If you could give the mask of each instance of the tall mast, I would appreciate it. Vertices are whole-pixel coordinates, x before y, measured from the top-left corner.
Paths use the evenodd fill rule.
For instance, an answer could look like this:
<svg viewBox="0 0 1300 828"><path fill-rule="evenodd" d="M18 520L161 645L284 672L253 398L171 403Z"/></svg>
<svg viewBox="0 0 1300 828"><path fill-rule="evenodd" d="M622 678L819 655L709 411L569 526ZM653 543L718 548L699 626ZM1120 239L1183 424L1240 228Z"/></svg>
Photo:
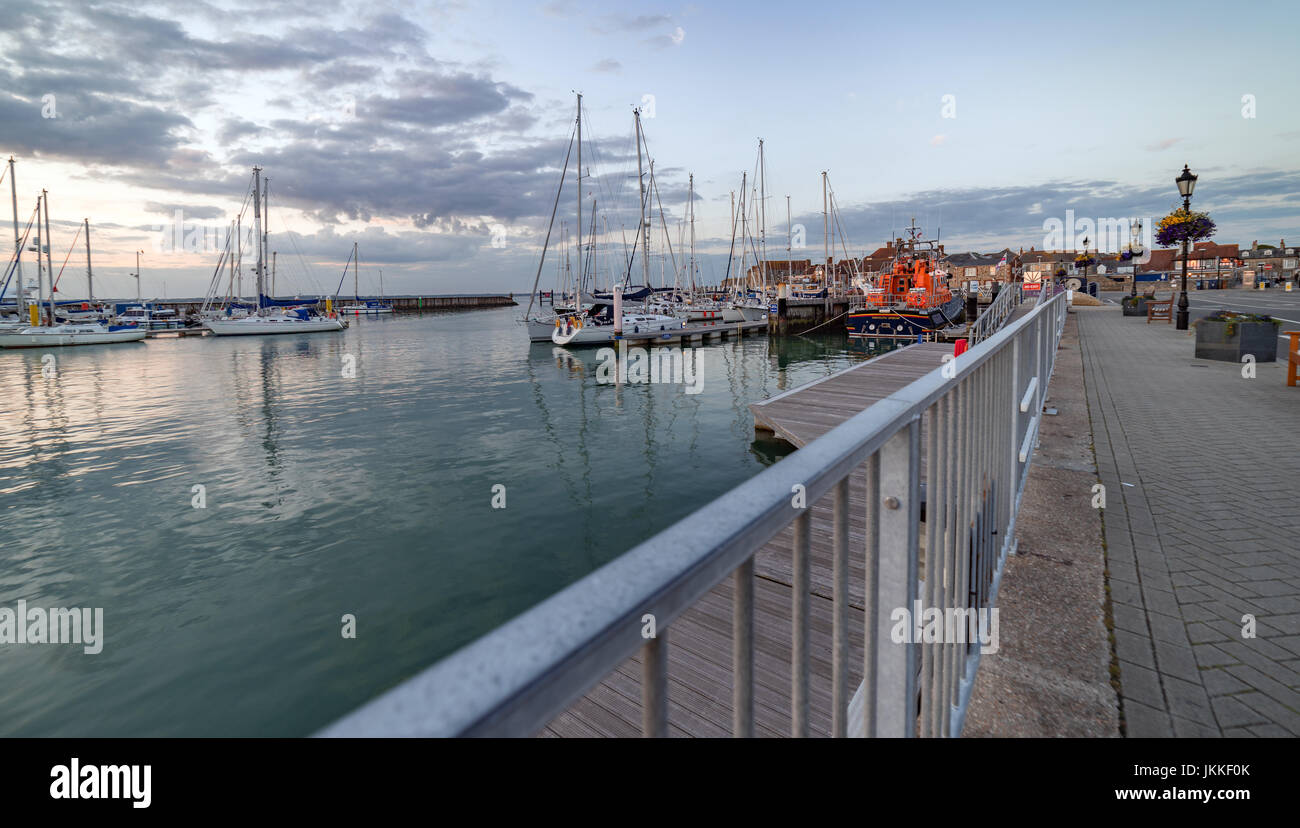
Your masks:
<svg viewBox="0 0 1300 828"><path fill-rule="evenodd" d="M234 296L236 268L235 260L239 241L237 227L237 222L232 222L230 230L228 263L229 269L229 278L228 295Z"/></svg>
<svg viewBox="0 0 1300 828"><path fill-rule="evenodd" d="M242 243L243 239L242 232L242 212L237 216L236 225L236 259L235 270L237 281L237 289L236 298L242 299Z"/></svg>
<svg viewBox="0 0 1300 828"><path fill-rule="evenodd" d="M262 193L262 207L263 217L261 243L262 245L262 260L264 263L270 259L270 252L268 240L269 234L269 178L264 178L262 184L263 188ZM273 286L269 291L268 295L274 296ZM268 283L264 277L264 288Z"/></svg>
<svg viewBox="0 0 1300 828"><path fill-rule="evenodd" d="M692 294L694 294L696 289L695 276L696 265L695 260L695 218L693 188L693 172L689 177L689 182L688 199L690 210L690 283Z"/></svg>
<svg viewBox="0 0 1300 828"><path fill-rule="evenodd" d="M577 237L576 251L579 264L579 272L575 281L575 313L581 314L581 297L580 293L582 280L584 263L582 245L582 204L583 200L582 191L582 128L581 107L582 97L581 93L575 93L577 97L577 168L576 172L577 210L577 223L576 227Z"/></svg>
<svg viewBox="0 0 1300 828"><path fill-rule="evenodd" d="M139 257L141 251L136 251L136 269L135 276L137 280L137 304L142 303L142 297L141 278Z"/></svg>
<svg viewBox="0 0 1300 828"><path fill-rule="evenodd" d="M272 264L271 273L271 283L270 296L274 297L276 294L276 259L277 253L272 250L271 257Z"/></svg>
<svg viewBox="0 0 1300 828"><path fill-rule="evenodd" d="M733 189L730 193L730 204L732 224L728 263L726 277L724 277L724 281L731 278L730 273L731 266L734 255L734 246L736 227L735 202L735 192ZM726 284L718 286L725 289Z"/></svg>
<svg viewBox="0 0 1300 828"><path fill-rule="evenodd" d="M255 225L254 230L254 237L257 247L256 272L257 304L258 311L262 310L263 280L263 259L261 205L261 185L260 176L261 168L255 166L253 170L254 174L253 201Z"/></svg>
<svg viewBox="0 0 1300 828"><path fill-rule="evenodd" d="M48 192L42 189L46 243L46 262L47 276L50 281L50 290L48 294L49 312L49 321L50 325L55 325L54 296L55 289L51 253L51 238L49 221L48 200Z"/></svg>
<svg viewBox="0 0 1300 828"><path fill-rule="evenodd" d="M354 299L359 302L359 262L358 243L354 242L354 251L353 255L354 269Z"/></svg>
<svg viewBox="0 0 1300 828"><path fill-rule="evenodd" d="M88 290L88 299L93 302L94 298L93 289L93 274L91 261L90 232L88 218L84 219L87 268Z"/></svg>
<svg viewBox="0 0 1300 828"><path fill-rule="evenodd" d="M646 216L647 191L642 164L642 138L640 108L634 108L638 158L638 177L641 202L639 220L641 224L643 249L643 276L644 286L649 287L649 247L648 238L650 226Z"/></svg>
<svg viewBox="0 0 1300 828"><path fill-rule="evenodd" d="M824 169L822 173L823 185L823 210L824 232L824 249L823 270L824 274L823 287L828 289L831 277L830 270L829 235L827 191L827 173Z"/></svg>
<svg viewBox="0 0 1300 828"><path fill-rule="evenodd" d="M41 210L43 195L38 197L36 208L35 231L36 231L35 242L36 257L38 268L37 303L38 315L38 324L42 324L41 320L40 307L44 300L44 294L45 286L43 262L41 256L42 249Z"/></svg>
<svg viewBox="0 0 1300 828"><path fill-rule="evenodd" d="M768 285L768 267L765 240L766 223L765 210L766 199L765 184L766 180L764 146L764 140L759 139L759 174L760 198L759 203L760 225L760 242L762 261L762 271L764 287Z"/></svg>
<svg viewBox="0 0 1300 828"><path fill-rule="evenodd" d="M747 289L751 287L748 273L746 252L748 236L747 237L748 228L747 224L748 212L748 206L746 197L747 191L747 170L742 172L741 203L740 207L741 223L742 257L741 267L745 272L745 285Z"/></svg>
<svg viewBox="0 0 1300 828"><path fill-rule="evenodd" d="M20 319L26 314L25 299L25 288L21 265L22 244L17 209L16 186L14 166L15 162L12 155L8 160L9 170L9 176L11 183L11 194L13 214L13 225L15 241L15 257L17 284L16 295L17 309Z"/></svg>

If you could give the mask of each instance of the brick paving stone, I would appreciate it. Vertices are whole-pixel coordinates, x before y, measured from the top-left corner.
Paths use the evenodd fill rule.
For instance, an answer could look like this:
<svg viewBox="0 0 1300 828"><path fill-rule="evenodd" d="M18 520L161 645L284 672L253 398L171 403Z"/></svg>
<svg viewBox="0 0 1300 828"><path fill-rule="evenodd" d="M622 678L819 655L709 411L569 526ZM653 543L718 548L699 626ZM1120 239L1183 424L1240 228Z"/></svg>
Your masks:
<svg viewBox="0 0 1300 828"><path fill-rule="evenodd" d="M1220 724L1225 727L1242 726L1266 723L1268 718L1242 703L1242 696L1226 696L1213 698L1211 702L1217 718Z"/></svg>
<svg viewBox="0 0 1300 828"><path fill-rule="evenodd" d="M1123 703L1127 736L1136 738L1169 737L1174 735L1171 719L1162 706L1154 707L1126 698Z"/></svg>
<svg viewBox="0 0 1300 828"><path fill-rule="evenodd" d="M1148 326L1124 319L1116 308L1076 309L1098 474L1108 487L1105 535L1121 694L1130 736L1300 736L1300 499L1295 493L1300 461L1300 430L1276 427L1300 418L1300 395L1285 387L1283 366L1261 363L1254 379L1243 379L1236 366L1194 359L1194 338L1167 326ZM1241 639L1242 615L1255 615L1257 639Z"/></svg>
<svg viewBox="0 0 1300 828"><path fill-rule="evenodd" d="M1235 677L1221 668L1201 670L1201 682L1211 696L1221 696L1248 690L1250 686Z"/></svg>

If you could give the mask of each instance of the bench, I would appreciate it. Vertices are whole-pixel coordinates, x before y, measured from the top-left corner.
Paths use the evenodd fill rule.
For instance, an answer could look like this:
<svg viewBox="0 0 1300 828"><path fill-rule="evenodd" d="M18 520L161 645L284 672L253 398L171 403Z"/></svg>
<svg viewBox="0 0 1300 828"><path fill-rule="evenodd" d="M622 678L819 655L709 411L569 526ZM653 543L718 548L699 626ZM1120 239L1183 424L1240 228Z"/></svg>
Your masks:
<svg viewBox="0 0 1300 828"><path fill-rule="evenodd" d="M1146 306L1147 308L1147 321L1149 325L1152 320L1162 320L1172 323L1174 297L1172 294L1168 300L1160 301L1148 301Z"/></svg>
<svg viewBox="0 0 1300 828"><path fill-rule="evenodd" d="M1300 371L1300 331L1287 331L1282 334L1289 337L1287 380L1287 386L1292 387L1297 386L1297 376Z"/></svg>

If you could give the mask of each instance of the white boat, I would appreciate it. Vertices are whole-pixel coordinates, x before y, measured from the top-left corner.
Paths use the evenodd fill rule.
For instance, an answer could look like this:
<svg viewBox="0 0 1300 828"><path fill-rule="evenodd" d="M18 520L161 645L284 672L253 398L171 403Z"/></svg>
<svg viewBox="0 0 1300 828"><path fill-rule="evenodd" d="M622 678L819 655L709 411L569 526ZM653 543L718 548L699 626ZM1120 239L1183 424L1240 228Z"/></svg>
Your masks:
<svg viewBox="0 0 1300 828"><path fill-rule="evenodd" d="M173 330L184 326L178 316L176 310L156 308L150 305L135 305L127 308L115 317L114 322L119 325L137 325L143 330Z"/></svg>
<svg viewBox="0 0 1300 828"><path fill-rule="evenodd" d="M256 272L256 286L258 299L256 312L242 318L206 319L203 326L218 336L282 334L292 334L340 331L346 327L345 323L332 315L328 317L313 315L307 307L275 308L276 301L264 295L267 235L262 232L262 210L266 191L261 188L260 167L253 167L252 201L255 221L255 239L257 243Z"/></svg>
<svg viewBox="0 0 1300 828"><path fill-rule="evenodd" d="M703 323L707 322L724 323L732 323L762 321L767 318L768 310L764 307L737 305L728 305L721 303L699 305L686 305L679 308L678 315L692 323Z"/></svg>
<svg viewBox="0 0 1300 828"><path fill-rule="evenodd" d="M557 318L552 329L551 341L560 345L586 345L606 343L615 341L615 327L611 319L588 315L584 317L571 316ZM622 319L622 334L658 333L669 334L685 329L685 321L676 317L657 314L632 314L624 313Z"/></svg>
<svg viewBox="0 0 1300 828"><path fill-rule="evenodd" d="M137 327L108 326L101 324L65 324L52 326L29 327L8 333L0 333L0 348L37 348L122 343L126 342L143 341L146 337L146 331Z"/></svg>
<svg viewBox="0 0 1300 828"><path fill-rule="evenodd" d="M359 260L358 245L355 241L352 262L354 277L354 302L339 309L341 313L356 315L376 315L393 313L393 308L391 304L383 300L382 271L380 269L380 300L361 300L359 296Z"/></svg>
<svg viewBox="0 0 1300 828"><path fill-rule="evenodd" d="M340 312L355 315L367 315L390 314L394 312L392 306L375 300L371 300L363 303L354 303L340 308Z"/></svg>
<svg viewBox="0 0 1300 828"><path fill-rule="evenodd" d="M258 315L252 315L242 318L222 320L208 320L203 324L217 336L241 335L286 334L322 332L343 330L344 324L338 319L311 315L304 309L299 308L287 313Z"/></svg>

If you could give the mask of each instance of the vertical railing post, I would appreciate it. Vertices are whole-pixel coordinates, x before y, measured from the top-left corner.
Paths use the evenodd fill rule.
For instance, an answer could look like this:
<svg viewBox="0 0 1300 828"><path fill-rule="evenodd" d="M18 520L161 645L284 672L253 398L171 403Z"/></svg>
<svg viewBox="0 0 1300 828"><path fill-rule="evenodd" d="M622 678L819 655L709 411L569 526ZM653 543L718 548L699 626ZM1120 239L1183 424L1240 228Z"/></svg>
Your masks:
<svg viewBox="0 0 1300 828"><path fill-rule="evenodd" d="M880 620L878 587L880 567L881 456L878 450L867 459L865 481L865 507L864 613L863 714L863 736L870 738L878 735L877 716L879 685L877 678L881 630L887 630L890 626L882 626Z"/></svg>
<svg viewBox="0 0 1300 828"><path fill-rule="evenodd" d="M1008 506L1006 514L1006 526L1010 528L1015 518L1016 501L1018 494L1018 459L1017 454L1020 441L1019 428L1020 421L1019 402L1022 394L1020 382L1021 347L1022 333L1017 331L1012 340L1012 351L1010 363L1010 380L1011 398L1008 403L1010 410L1010 437L1006 460L1010 487L1008 491Z"/></svg>
<svg viewBox="0 0 1300 828"><path fill-rule="evenodd" d="M834 491L833 516L833 608L832 657L832 738L842 738L847 735L848 681L848 614L849 610L848 579L848 542L849 476L836 483Z"/></svg>
<svg viewBox="0 0 1300 828"><path fill-rule="evenodd" d="M792 735L797 738L806 737L809 731L808 717L809 707L809 629L810 601L810 511L806 509L797 516L793 525L793 596L792 619Z"/></svg>
<svg viewBox="0 0 1300 828"><path fill-rule="evenodd" d="M661 738L668 736L667 636L668 629L656 629L656 636L647 640L642 647L642 729L644 737Z"/></svg>
<svg viewBox="0 0 1300 828"><path fill-rule="evenodd" d="M733 622L732 627L733 673L733 737L748 738L754 736L753 705L754 678L753 673L754 649L754 560L751 556L733 573Z"/></svg>
<svg viewBox="0 0 1300 828"><path fill-rule="evenodd" d="M878 630L890 630L894 624L891 617L896 609L914 610L916 553L918 540L919 505L916 497L919 486L919 418L889 439L880 451L880 506L876 614ZM877 735L888 737L912 737L915 725L915 645L891 642L878 650L876 661L877 696L875 700Z"/></svg>

